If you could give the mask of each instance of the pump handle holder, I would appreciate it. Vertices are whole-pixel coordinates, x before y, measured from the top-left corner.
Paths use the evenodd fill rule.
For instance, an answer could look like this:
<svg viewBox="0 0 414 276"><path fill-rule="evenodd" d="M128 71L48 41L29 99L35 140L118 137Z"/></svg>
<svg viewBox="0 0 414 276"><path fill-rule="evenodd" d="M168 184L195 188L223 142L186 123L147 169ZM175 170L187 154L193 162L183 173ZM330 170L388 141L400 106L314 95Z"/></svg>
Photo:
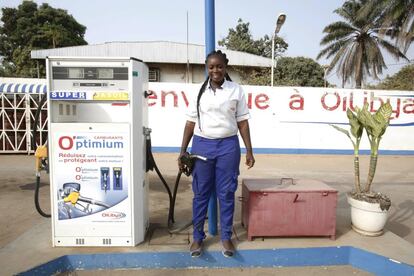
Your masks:
<svg viewBox="0 0 414 276"><path fill-rule="evenodd" d="M149 90L151 91L144 91L144 97L147 98L155 93L152 92L154 91Z"/></svg>

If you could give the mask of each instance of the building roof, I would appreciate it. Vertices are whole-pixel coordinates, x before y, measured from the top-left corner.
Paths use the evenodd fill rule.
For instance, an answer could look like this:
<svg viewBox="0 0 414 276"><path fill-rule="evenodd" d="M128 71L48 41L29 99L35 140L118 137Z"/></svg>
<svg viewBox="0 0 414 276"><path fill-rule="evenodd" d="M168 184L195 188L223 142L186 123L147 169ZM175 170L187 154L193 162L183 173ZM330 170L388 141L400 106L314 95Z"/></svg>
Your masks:
<svg viewBox="0 0 414 276"><path fill-rule="evenodd" d="M108 42L100 44L78 46L39 50L31 50L31 59L44 59L49 56L68 56L107 57L111 56L114 57L134 57L149 63L170 63L187 64L187 44L183 43L164 41L143 41L139 42ZM226 53L229 60L229 65L249 67L271 67L271 59L251 54L238 51L229 50L222 48L217 48ZM188 44L188 59L190 64L205 64L205 45Z"/></svg>

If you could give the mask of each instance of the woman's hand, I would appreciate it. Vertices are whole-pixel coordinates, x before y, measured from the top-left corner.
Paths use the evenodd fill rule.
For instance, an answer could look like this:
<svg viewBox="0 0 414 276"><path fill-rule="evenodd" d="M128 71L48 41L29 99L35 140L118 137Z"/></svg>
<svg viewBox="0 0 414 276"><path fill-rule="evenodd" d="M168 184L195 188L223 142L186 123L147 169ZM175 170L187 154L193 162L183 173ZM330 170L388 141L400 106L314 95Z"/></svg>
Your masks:
<svg viewBox="0 0 414 276"><path fill-rule="evenodd" d="M184 165L181 161L181 157L186 153L184 152L185 153L180 153L180 154L177 161L178 161L178 167L180 172L184 172Z"/></svg>
<svg viewBox="0 0 414 276"><path fill-rule="evenodd" d="M186 122L184 129L183 137L180 152L180 154L177 161L178 161L178 167L180 171L180 172L184 172L185 167L183 163L181 161L181 157L185 154L189 143L193 135L195 124L195 122L187 121Z"/></svg>
<svg viewBox="0 0 414 276"><path fill-rule="evenodd" d="M252 151L247 151L246 154L246 160L245 164L247 165L248 169L252 168L254 166L255 162L255 161Z"/></svg>
<svg viewBox="0 0 414 276"><path fill-rule="evenodd" d="M245 164L248 166L248 170L254 166L255 160L253 156L253 152L250 137L250 132L248 120L244 120L239 122L238 123L238 127L243 140L246 148L246 160Z"/></svg>
<svg viewBox="0 0 414 276"><path fill-rule="evenodd" d="M185 124L183 136L183 140L181 143L181 147L180 154L178 157L178 170L179 168L180 172L184 172L184 165L181 161L181 156L182 156L186 153L188 145L189 144L191 139L193 136L195 123L190 121L186 121Z"/></svg>

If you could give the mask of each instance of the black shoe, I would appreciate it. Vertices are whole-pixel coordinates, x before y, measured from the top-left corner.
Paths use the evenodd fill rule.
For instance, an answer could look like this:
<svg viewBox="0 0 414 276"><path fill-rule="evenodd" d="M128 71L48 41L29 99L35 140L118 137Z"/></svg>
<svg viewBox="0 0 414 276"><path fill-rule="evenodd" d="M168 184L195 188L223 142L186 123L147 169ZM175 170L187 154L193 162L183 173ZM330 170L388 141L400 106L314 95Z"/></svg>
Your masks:
<svg viewBox="0 0 414 276"><path fill-rule="evenodd" d="M233 257L235 253L235 249L233 244L231 240L223 240L222 242L223 248L222 253L224 257Z"/></svg>
<svg viewBox="0 0 414 276"><path fill-rule="evenodd" d="M199 257L202 255L202 242L200 241L194 241L191 246L190 249L190 256L194 258Z"/></svg>

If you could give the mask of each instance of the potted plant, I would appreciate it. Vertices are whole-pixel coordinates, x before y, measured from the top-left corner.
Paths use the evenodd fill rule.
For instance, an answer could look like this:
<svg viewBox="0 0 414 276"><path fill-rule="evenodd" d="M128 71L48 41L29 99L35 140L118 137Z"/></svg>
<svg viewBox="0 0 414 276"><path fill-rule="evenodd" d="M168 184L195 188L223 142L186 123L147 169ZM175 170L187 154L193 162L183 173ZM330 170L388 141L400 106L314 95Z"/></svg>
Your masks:
<svg viewBox="0 0 414 276"><path fill-rule="evenodd" d="M392 112L391 104L388 102L380 106L377 112L373 114L369 112L367 102L362 109L356 107L354 112L348 108L346 113L350 124L350 132L340 127L334 125L330 125L348 136L353 145L354 151L354 188L352 192L348 193L348 202L351 206L351 216L352 228L358 233L371 236L377 236L382 234L387 218L387 214L391 204L389 197L381 193L372 191L372 185L376 170L378 155L379 144L389 124ZM365 185L360 182L359 148L364 129L366 133L370 144L370 158L368 175Z"/></svg>

